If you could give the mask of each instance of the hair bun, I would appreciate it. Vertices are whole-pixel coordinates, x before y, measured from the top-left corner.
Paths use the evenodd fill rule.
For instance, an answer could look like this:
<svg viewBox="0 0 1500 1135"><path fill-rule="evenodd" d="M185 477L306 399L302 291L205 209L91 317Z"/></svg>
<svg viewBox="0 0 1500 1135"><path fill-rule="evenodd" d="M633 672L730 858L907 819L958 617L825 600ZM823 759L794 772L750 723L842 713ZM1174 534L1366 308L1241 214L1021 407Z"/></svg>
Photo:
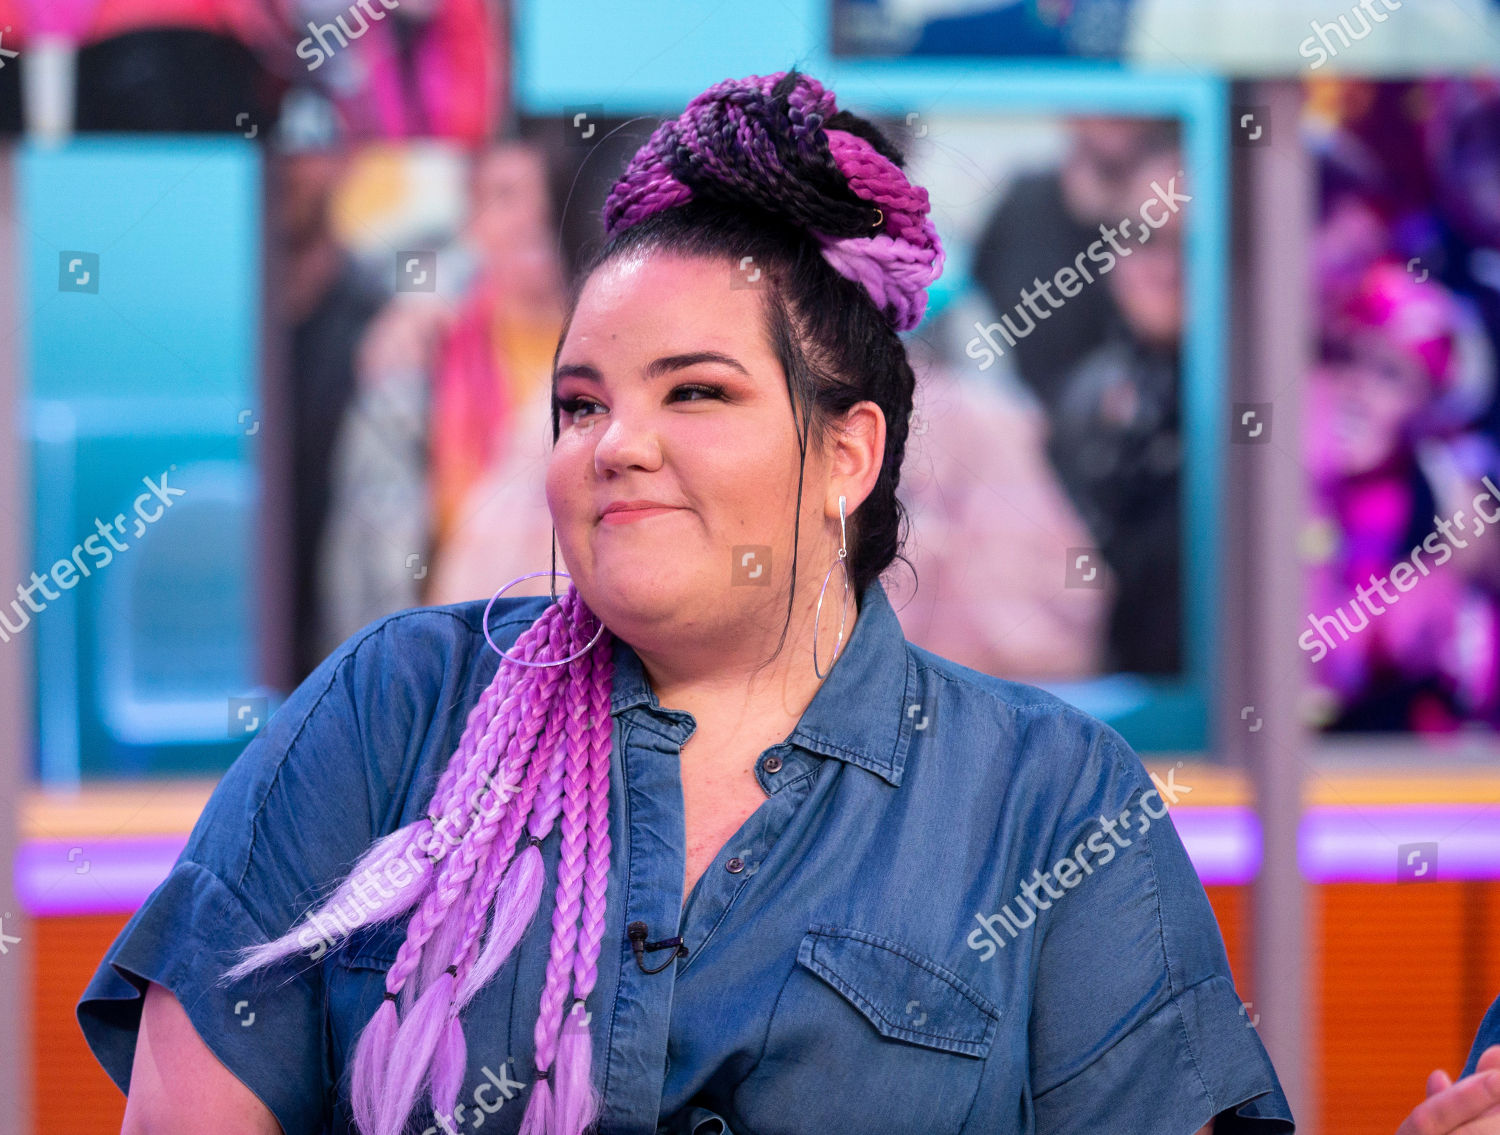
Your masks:
<svg viewBox="0 0 1500 1135"><path fill-rule="evenodd" d="M696 199L753 206L800 226L816 238L826 260L842 275L862 285L895 330L908 330L919 323L926 308L926 288L940 275L945 255L931 219L927 190L911 184L899 168L899 154L852 130L866 124L837 108L833 94L812 77L793 71L719 82L692 99L679 117L662 122L632 159L610 191L602 211L607 237L657 212Z"/></svg>

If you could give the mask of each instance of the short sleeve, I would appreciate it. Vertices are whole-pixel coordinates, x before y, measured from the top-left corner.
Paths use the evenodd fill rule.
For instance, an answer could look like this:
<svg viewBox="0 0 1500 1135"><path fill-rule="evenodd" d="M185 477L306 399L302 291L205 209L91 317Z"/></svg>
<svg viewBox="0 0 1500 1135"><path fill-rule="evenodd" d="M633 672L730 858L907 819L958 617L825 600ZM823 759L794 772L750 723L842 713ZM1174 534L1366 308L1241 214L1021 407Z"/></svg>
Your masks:
<svg viewBox="0 0 1500 1135"><path fill-rule="evenodd" d="M341 880L374 839L400 825L400 811L414 787L430 795L444 746L456 741L480 679L446 663L465 656L471 628L445 608L405 611L377 621L347 640L298 687L222 776L170 873L129 920L104 956L75 1009L85 1039L108 1074L127 1094L147 981L171 989L204 1042L223 1064L267 1105L287 1135L322 1131L331 1110L327 1031L320 967L306 964L270 967L233 984L216 984L244 946L264 943L282 935Z"/></svg>
<svg viewBox="0 0 1500 1135"><path fill-rule="evenodd" d="M1114 730L1103 727L1090 746L1052 839L1048 889L1037 893L1052 908L1037 918L1041 929L1030 1036L1035 1127L1038 1134L1106 1130L1123 1135L1191 1135L1216 1116L1216 1134L1293 1132L1293 1118L1268 1055L1232 982L1226 952L1210 903L1170 819L1167 808L1187 793L1174 776L1153 783L1135 753Z"/></svg>
<svg viewBox="0 0 1500 1135"><path fill-rule="evenodd" d="M1471 1075L1476 1071L1479 1058L1488 1047L1500 1044L1500 997L1492 1004L1482 1021L1477 1033L1471 1050L1460 1077Z"/></svg>

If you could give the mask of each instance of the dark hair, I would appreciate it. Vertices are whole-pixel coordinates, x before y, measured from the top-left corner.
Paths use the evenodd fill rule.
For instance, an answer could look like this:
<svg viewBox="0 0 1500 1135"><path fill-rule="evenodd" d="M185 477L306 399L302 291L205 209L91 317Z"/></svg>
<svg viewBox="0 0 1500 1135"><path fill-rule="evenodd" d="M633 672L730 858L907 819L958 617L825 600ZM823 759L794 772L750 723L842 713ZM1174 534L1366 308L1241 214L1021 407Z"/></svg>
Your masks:
<svg viewBox="0 0 1500 1135"><path fill-rule="evenodd" d="M794 609L802 486L807 446L824 444L833 425L851 406L866 399L879 406L887 425L880 473L868 497L848 516L849 576L856 605L867 584L898 559L912 567L902 552L909 519L897 494L913 405L915 378L903 343L863 287L839 274L822 255L816 241L794 223L755 207L736 207L730 203L696 199L654 214L615 235L587 260L573 283L554 361L554 369L584 286L594 272L627 252L649 250L722 260L728 284L731 268L748 256L766 274L768 286L762 289L765 332L786 377L801 453L793 547L792 588L777 654L783 645ZM889 146L873 127L851 116L852 123L836 125L866 137L879 147ZM560 435L559 407L554 399L552 415L553 443ZM842 588L836 577L829 589Z"/></svg>

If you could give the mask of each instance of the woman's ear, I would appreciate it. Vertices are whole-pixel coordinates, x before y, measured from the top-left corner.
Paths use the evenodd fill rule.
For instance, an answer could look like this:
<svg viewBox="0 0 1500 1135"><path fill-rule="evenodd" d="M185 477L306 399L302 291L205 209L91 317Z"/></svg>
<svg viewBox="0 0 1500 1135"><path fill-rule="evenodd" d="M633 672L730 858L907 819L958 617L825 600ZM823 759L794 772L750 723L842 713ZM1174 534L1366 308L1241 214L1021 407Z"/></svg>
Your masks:
<svg viewBox="0 0 1500 1135"><path fill-rule="evenodd" d="M828 496L825 502L825 514L837 519L839 495L846 496L845 515L852 513L872 492L882 469L886 438L886 422L883 412L874 401L864 400L849 408L831 433Z"/></svg>

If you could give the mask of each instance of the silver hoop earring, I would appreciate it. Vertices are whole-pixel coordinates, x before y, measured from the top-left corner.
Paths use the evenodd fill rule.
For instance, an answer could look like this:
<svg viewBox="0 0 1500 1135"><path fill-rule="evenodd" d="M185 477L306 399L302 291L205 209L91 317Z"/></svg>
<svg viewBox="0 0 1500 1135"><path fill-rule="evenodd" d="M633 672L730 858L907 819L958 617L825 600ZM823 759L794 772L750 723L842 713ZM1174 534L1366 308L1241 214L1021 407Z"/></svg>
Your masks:
<svg viewBox="0 0 1500 1135"><path fill-rule="evenodd" d="M834 567L842 567L844 592L841 608L838 636L833 657L830 662L830 670L839 655L843 641L849 594L851 587L847 565L847 548L845 506L846 499L845 495L840 495L839 502L841 545L836 559L825 574L825 579L820 593L815 617L813 650L815 673L821 679L827 675L818 665L817 645L822 603Z"/></svg>
<svg viewBox="0 0 1500 1135"><path fill-rule="evenodd" d="M519 665L537 668L564 665L586 654L598 643L605 629L601 619L599 629L587 645L574 654L560 660L545 662L533 662L514 657L504 651L495 644L491 636L488 623L489 615L495 601L507 590L523 580L540 576L561 576L571 580L571 576L564 572L537 571L519 576L509 582L493 595L485 609L483 623L485 637L490 647L504 660Z"/></svg>

